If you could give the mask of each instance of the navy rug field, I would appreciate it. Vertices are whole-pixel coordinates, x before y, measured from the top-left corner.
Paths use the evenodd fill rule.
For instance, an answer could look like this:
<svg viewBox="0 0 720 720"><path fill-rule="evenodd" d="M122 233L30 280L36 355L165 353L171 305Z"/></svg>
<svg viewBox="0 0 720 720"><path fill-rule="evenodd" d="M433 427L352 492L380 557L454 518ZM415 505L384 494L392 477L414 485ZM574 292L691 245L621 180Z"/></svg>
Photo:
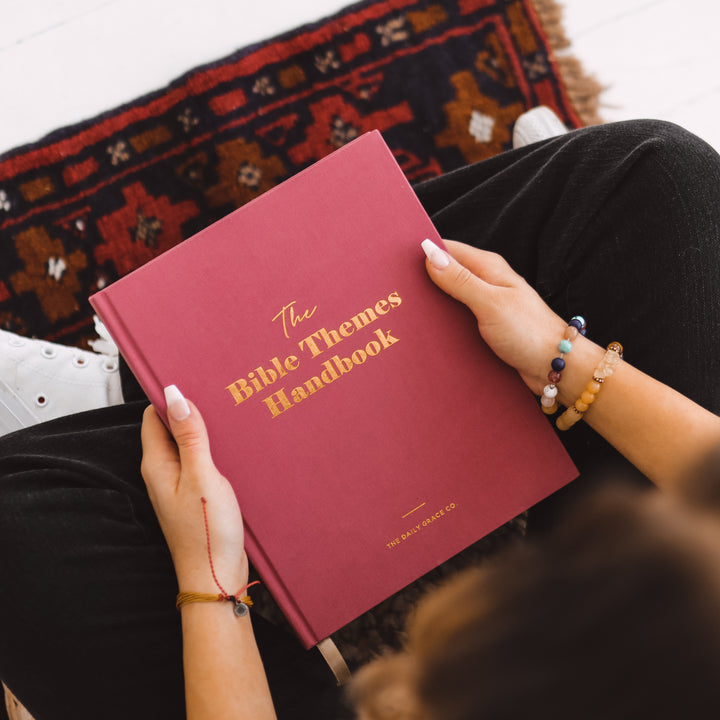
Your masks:
<svg viewBox="0 0 720 720"><path fill-rule="evenodd" d="M0 164L0 328L80 346L93 334L88 296L367 130L379 128L411 182L419 181L508 149L513 123L524 110L540 104L549 105L571 127L595 121L596 92L570 58L555 59L554 50L565 42L556 7L551 0L391 0L359 2L334 16L238 52L215 63L195 69L163 89L79 125L58 130L37 143L2 155Z"/></svg>

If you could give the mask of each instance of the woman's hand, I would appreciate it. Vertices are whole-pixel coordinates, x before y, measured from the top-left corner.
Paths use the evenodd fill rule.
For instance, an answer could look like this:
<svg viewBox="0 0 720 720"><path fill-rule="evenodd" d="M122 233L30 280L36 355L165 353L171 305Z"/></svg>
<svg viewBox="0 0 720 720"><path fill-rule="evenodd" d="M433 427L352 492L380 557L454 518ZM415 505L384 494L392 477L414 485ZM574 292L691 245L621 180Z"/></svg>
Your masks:
<svg viewBox="0 0 720 720"><path fill-rule="evenodd" d="M209 557L205 518L206 513L213 567L218 581L227 593L233 594L247 584L248 563L244 548L242 517L234 492L225 477L220 474L212 460L205 424L196 407L187 401L173 385L166 389L171 437L153 407L146 408L142 428L143 459L141 469L151 500L172 555L180 592L220 593L214 579Z"/></svg>
<svg viewBox="0 0 720 720"><path fill-rule="evenodd" d="M626 362L622 362L584 415L584 420L658 486L670 490L681 489L696 470L698 462L720 444L720 418L673 390L634 368ZM428 258L426 265L429 275L440 288L468 306L476 316L481 335L499 357L517 370L530 389L539 395L546 384L551 359L558 355L558 343L567 324L549 308L529 285L498 255L455 242L446 241L450 255L426 240L422 244ZM574 341L571 359L563 373L558 396L560 404L568 407L579 397L604 354L604 350L579 334Z"/></svg>
<svg viewBox="0 0 720 720"><path fill-rule="evenodd" d="M517 370L525 383L535 394L540 395L546 384L552 358L558 355L558 345L567 323L553 312L521 276L516 273L500 255L453 241L445 241L449 255L427 239L422 244L428 258L426 264L428 273L435 284L456 299L466 304L476 317L480 334L498 357Z"/></svg>
<svg viewBox="0 0 720 720"><path fill-rule="evenodd" d="M171 436L152 407L145 411L142 429L143 458L142 471L151 500L171 552L181 592L219 593L209 560L204 509L207 514L212 561L217 580L228 594L235 594L247 584L248 563L244 548L242 519L235 494L227 480L219 473L212 460L206 428L197 408L183 397L174 385L165 389ZM272 700L253 633L250 616L236 617L229 603L202 603L185 604L182 609L183 657L185 676L186 712L188 720L225 717L249 717L259 720L275 720Z"/></svg>

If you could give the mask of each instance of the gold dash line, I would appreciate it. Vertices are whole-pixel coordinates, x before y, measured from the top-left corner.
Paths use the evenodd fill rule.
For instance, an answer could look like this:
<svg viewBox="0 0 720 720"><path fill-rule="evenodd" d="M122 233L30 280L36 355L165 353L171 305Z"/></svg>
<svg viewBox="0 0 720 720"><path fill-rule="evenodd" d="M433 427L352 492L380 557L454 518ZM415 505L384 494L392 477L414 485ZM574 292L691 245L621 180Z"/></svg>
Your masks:
<svg viewBox="0 0 720 720"><path fill-rule="evenodd" d="M426 502L423 503L407 513L405 515L401 516L402 518L403 519L407 517L416 511L420 509L426 505Z"/></svg>

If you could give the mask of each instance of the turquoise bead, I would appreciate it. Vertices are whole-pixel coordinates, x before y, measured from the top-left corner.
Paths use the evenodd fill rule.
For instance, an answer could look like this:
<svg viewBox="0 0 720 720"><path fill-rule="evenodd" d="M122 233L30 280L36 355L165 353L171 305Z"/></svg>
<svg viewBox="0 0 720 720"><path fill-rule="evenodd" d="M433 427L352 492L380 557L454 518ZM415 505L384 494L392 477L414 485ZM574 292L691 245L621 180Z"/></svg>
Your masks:
<svg viewBox="0 0 720 720"><path fill-rule="evenodd" d="M565 354L569 353L572 349L572 343L568 340L564 339L560 341L558 347L560 352Z"/></svg>

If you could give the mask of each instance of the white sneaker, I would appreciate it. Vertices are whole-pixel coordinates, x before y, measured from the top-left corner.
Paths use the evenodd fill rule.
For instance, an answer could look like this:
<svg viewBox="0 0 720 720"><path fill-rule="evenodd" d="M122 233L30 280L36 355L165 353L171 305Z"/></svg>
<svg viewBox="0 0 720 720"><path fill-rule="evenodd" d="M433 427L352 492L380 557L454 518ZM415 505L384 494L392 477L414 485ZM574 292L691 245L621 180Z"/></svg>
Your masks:
<svg viewBox="0 0 720 720"><path fill-rule="evenodd" d="M96 353L44 341L26 338L0 330L0 435L48 420L78 412L123 403L117 355Z"/></svg>
<svg viewBox="0 0 720 720"><path fill-rule="evenodd" d="M515 123L513 133L513 147L517 148L546 139L567 133L568 130L555 113L549 108L545 106L539 106L528 111L519 116Z"/></svg>

